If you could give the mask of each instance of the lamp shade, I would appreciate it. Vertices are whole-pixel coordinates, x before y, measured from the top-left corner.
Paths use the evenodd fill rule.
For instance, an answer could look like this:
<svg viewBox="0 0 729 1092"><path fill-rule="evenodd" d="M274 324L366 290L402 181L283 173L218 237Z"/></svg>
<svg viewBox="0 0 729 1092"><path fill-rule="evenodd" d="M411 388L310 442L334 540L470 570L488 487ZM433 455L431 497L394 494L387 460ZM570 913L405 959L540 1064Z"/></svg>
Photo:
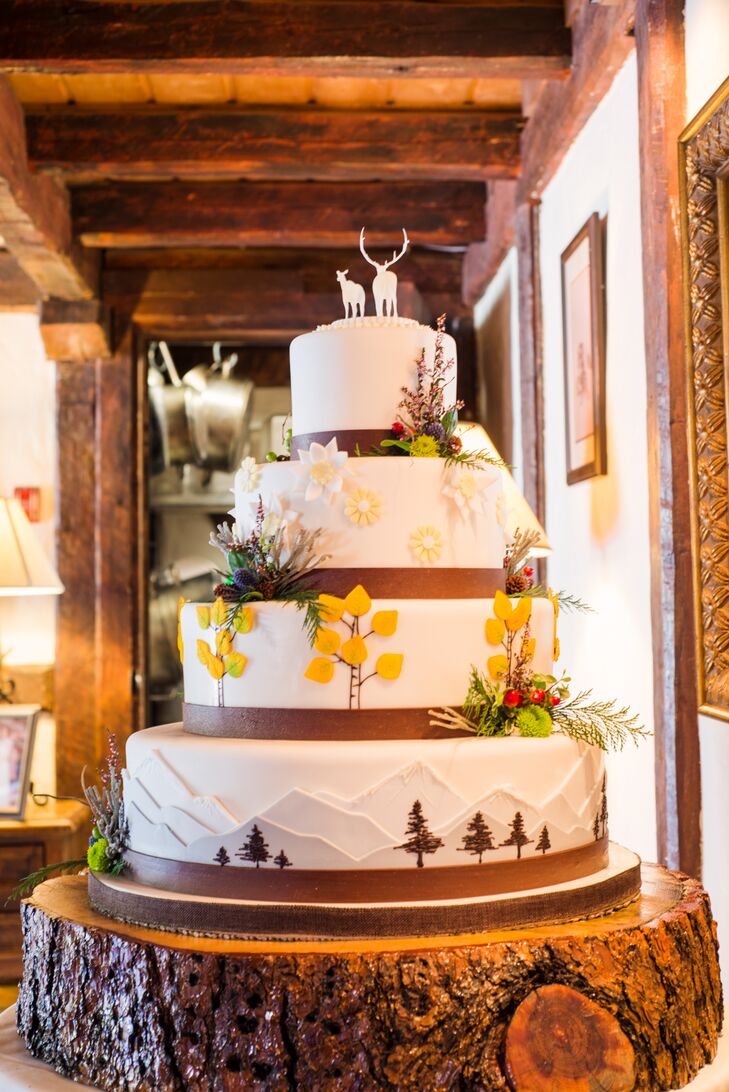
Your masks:
<svg viewBox="0 0 729 1092"><path fill-rule="evenodd" d="M519 530L523 531L530 530L536 531L541 536L529 552L532 557L543 557L552 552L552 547L543 528L507 467L504 466L501 471L506 512L505 517L505 531L512 536ZM464 451L487 451L497 458L502 458L485 429L480 424L472 422L458 422L457 433L462 440Z"/></svg>
<svg viewBox="0 0 729 1092"><path fill-rule="evenodd" d="M0 499L0 596L51 595L61 594L64 588L57 574L42 549L18 499Z"/></svg>

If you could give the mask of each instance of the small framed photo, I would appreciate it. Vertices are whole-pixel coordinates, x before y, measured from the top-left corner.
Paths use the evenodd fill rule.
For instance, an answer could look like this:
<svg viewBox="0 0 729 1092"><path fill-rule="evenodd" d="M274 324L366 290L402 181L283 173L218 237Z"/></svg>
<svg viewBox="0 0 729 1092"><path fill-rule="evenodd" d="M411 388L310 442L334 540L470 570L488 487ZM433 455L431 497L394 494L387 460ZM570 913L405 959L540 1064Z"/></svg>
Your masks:
<svg viewBox="0 0 729 1092"><path fill-rule="evenodd" d="M598 214L594 212L561 256L567 481L570 485L588 478L607 474L605 373L605 329L603 255L603 228Z"/></svg>
<svg viewBox="0 0 729 1092"><path fill-rule="evenodd" d="M24 817L30 781L30 772L37 722L41 707L37 705L0 704L0 819L20 819Z"/></svg>

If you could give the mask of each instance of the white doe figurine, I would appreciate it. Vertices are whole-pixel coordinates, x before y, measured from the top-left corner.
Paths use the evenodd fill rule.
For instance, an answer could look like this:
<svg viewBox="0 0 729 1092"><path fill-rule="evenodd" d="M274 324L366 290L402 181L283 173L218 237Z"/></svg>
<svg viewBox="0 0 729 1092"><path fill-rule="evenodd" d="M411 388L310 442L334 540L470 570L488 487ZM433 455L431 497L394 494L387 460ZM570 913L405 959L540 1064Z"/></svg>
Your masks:
<svg viewBox="0 0 729 1092"><path fill-rule="evenodd" d="M373 292L377 315L381 317L397 316L397 275L388 269L404 255L410 242L405 229L403 228L404 243L399 255L393 250L393 256L390 260L383 263L379 263L371 259L366 252L364 244L365 230L363 226L360 237L360 249L363 256L368 263L375 267L377 271L373 281Z"/></svg>
<svg viewBox="0 0 729 1092"><path fill-rule="evenodd" d="M348 270L336 272L337 279L340 285L345 312L345 318L354 317L360 317L364 316L365 303L365 291L362 285L347 279Z"/></svg>

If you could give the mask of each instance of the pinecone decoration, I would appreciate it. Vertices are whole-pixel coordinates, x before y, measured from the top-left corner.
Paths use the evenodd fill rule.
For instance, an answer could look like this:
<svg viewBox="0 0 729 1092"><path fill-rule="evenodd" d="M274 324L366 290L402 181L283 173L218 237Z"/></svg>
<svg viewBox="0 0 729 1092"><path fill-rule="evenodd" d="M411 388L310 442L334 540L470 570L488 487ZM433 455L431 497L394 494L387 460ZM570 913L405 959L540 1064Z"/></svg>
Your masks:
<svg viewBox="0 0 729 1092"><path fill-rule="evenodd" d="M505 590L508 595L520 594L524 592L530 587L530 583L522 571L506 575Z"/></svg>

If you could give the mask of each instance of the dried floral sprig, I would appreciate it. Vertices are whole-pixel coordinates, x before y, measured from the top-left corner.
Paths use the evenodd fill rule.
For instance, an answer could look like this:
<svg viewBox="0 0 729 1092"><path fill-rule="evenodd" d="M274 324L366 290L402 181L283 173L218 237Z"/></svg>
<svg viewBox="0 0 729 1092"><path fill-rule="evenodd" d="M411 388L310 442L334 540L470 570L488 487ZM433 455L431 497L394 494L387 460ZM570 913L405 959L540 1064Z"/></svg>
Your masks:
<svg viewBox="0 0 729 1092"><path fill-rule="evenodd" d="M275 600L294 603L305 612L305 628L311 644L315 641L321 622L318 590L310 584L314 572L329 560L329 555L318 553L317 546L322 531L299 528L292 533L282 525L271 535L263 531L265 512L262 499L259 495L254 527L244 541L239 541L234 529L222 523L209 541L225 554L228 568L223 580L214 590L215 596L221 598L231 611L227 622L231 624L241 607L250 602Z"/></svg>
<svg viewBox="0 0 729 1092"><path fill-rule="evenodd" d="M81 782L86 805L89 807L94 824L86 857L68 860L47 865L23 878L10 894L6 902L20 899L31 894L35 887L53 875L76 873L86 867L96 871L119 875L124 869L124 852L128 844L128 831L122 796L122 774L121 761L116 737L110 732L107 757L99 772L101 788L85 783L86 766L82 772Z"/></svg>
<svg viewBox="0 0 729 1092"><path fill-rule="evenodd" d="M594 608L580 598L562 590L556 593L560 609L566 612L595 613ZM550 591L545 585L541 584L535 584L519 593L520 596L524 596L532 598L550 598Z"/></svg>

